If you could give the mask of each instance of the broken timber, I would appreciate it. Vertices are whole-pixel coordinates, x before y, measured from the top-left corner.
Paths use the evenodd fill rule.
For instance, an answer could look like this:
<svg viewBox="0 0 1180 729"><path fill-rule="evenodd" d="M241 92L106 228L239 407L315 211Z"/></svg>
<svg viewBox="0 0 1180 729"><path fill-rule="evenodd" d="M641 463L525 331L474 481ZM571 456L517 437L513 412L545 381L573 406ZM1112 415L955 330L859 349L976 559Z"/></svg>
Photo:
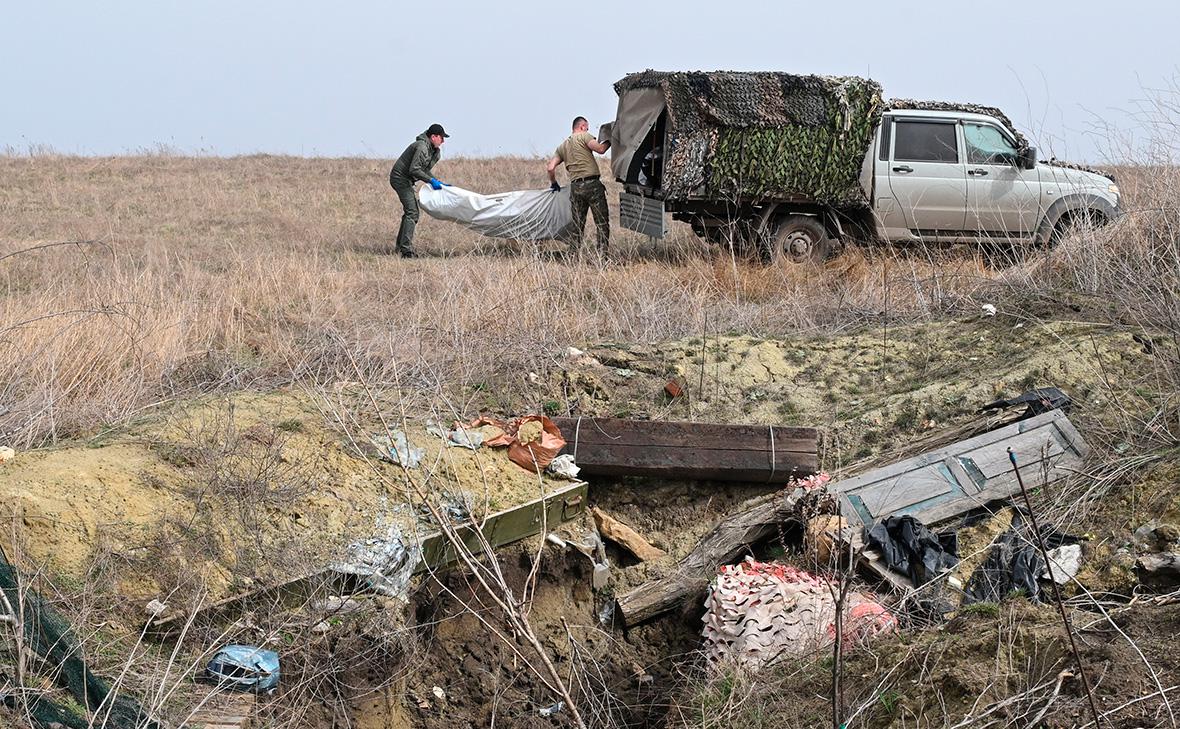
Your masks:
<svg viewBox="0 0 1180 729"><path fill-rule="evenodd" d="M929 525L1008 498L1020 491L1009 465L1007 447L1012 447L1035 485L1041 486L1058 480L1080 468L1088 447L1063 412L1053 410L924 454L829 485L826 490L839 496L842 515L855 530L889 516L909 514ZM793 508L802 490L789 495L773 494L747 502L740 511L723 519L703 538L670 576L641 585L616 599L624 624L630 627L657 616L705 590L719 565L731 563L752 545L775 534L780 524L793 518ZM902 585L882 564L866 557L860 564L898 585Z"/></svg>
<svg viewBox="0 0 1180 729"><path fill-rule="evenodd" d="M631 627L657 616L694 596L703 596L719 565L732 563L746 551L748 546L762 541L777 533L779 525L792 518L795 504L803 494L802 489L796 489L792 494L777 493L752 499L744 503L741 510L718 523L679 564L675 572L663 578L646 583L624 594L617 599L617 605L625 626Z"/></svg>
<svg viewBox="0 0 1180 729"><path fill-rule="evenodd" d="M609 418L553 418L568 443L562 452L572 455L581 471L589 475L637 476L774 483L788 483L789 479L814 474L818 466L817 432L814 428L632 420Z"/></svg>
<svg viewBox="0 0 1180 729"><path fill-rule="evenodd" d="M233 595L203 606L190 613L168 613L149 621L148 628L154 632L165 633L181 630L189 619L199 617L203 620L218 620L245 610L280 611L295 608L317 597L351 594L365 589L363 580L353 575L341 573L329 568L301 575L280 583ZM587 485L584 481L561 485L548 495L490 515L483 521L481 532L493 549L536 534L577 517L586 511ZM421 537L422 559L414 573L446 567L458 559L455 549L439 531L433 531ZM456 525L456 530L466 546L477 556L481 554L478 535L471 526Z"/></svg>

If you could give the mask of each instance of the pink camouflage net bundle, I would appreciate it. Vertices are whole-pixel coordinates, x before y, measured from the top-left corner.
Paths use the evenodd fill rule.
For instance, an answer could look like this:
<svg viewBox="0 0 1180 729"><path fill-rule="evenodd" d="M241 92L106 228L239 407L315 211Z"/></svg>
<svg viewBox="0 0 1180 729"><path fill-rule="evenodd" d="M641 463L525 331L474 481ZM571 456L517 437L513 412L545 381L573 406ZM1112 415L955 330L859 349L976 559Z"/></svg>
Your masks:
<svg viewBox="0 0 1180 729"><path fill-rule="evenodd" d="M756 671L782 657L805 655L829 646L836 637L836 584L786 564L761 562L748 558L741 564L721 567L707 598L703 633L709 665L736 664ZM843 637L846 646L853 646L879 634L897 630L897 619L877 602L860 593L850 592L846 598Z"/></svg>

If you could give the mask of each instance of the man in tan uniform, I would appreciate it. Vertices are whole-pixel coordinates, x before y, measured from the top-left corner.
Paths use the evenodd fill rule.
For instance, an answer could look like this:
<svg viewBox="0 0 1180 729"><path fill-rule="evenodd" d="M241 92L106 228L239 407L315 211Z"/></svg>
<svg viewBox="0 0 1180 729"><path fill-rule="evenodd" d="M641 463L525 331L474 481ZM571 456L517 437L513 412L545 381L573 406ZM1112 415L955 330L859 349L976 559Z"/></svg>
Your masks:
<svg viewBox="0 0 1180 729"><path fill-rule="evenodd" d="M599 143L589 131L589 125L586 118L579 116L573 121L572 133L557 149L546 166L552 189L559 192L560 187L556 180L556 168L564 163L570 179L570 196L574 225L569 245L571 253L577 253L583 236L587 211L592 213L596 224L599 253L605 258L608 253L610 230L609 215L604 186L600 178L598 163L593 153L605 154L611 143Z"/></svg>

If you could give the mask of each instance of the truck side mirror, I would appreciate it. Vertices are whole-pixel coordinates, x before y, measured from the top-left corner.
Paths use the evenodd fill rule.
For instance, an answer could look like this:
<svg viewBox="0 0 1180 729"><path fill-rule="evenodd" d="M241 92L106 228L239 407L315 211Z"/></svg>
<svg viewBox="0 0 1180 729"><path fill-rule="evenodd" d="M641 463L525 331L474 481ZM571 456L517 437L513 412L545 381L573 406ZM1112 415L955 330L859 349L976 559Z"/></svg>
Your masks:
<svg viewBox="0 0 1180 729"><path fill-rule="evenodd" d="M1029 170L1034 169L1037 162L1037 151L1035 147L1028 146L1019 150L1017 156L1017 168Z"/></svg>

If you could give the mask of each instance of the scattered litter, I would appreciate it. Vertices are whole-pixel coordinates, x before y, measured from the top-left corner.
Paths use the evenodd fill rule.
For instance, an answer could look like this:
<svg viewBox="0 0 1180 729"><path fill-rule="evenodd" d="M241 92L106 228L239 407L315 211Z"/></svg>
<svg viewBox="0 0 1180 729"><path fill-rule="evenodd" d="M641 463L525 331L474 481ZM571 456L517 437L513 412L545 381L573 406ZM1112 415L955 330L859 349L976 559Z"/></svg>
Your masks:
<svg viewBox="0 0 1180 729"><path fill-rule="evenodd" d="M1046 566L1028 526L1021 511L1014 510L1011 527L996 540L984 563L971 576L965 589L964 604L980 602L999 602L1013 593L1022 593L1032 602L1041 602L1040 576L1046 572ZM1041 527L1043 541L1051 551L1068 544L1077 544L1078 538L1056 531L1049 523Z"/></svg>
<svg viewBox="0 0 1180 729"><path fill-rule="evenodd" d="M1049 579L1051 571L1053 581L1060 585L1068 583L1079 571L1082 555L1082 548L1080 544L1068 544L1053 549L1048 552L1050 564L1047 568L1042 570L1039 576L1043 579Z"/></svg>
<svg viewBox="0 0 1180 729"><path fill-rule="evenodd" d="M14 449L4 446L6 447L0 447L0 464L14 460L16 454Z"/></svg>
<svg viewBox="0 0 1180 729"><path fill-rule="evenodd" d="M609 583L611 574L609 565L604 563L595 563L593 567L592 576L592 588L595 590L601 590L606 588Z"/></svg>
<svg viewBox="0 0 1180 729"><path fill-rule="evenodd" d="M446 701L446 695L445 691L441 687L436 685L432 687L432 692L435 697L440 701Z"/></svg>
<svg viewBox="0 0 1180 729"><path fill-rule="evenodd" d="M912 516L890 517L867 528L865 532L866 542L880 551L887 566L892 570L908 576L917 587L925 584L958 564L957 544L954 535L942 535L936 534Z"/></svg>
<svg viewBox="0 0 1180 729"><path fill-rule="evenodd" d="M145 605L145 611L153 620L168 611L168 604L154 598Z"/></svg>
<svg viewBox="0 0 1180 729"><path fill-rule="evenodd" d="M836 602L832 586L814 575L785 564L757 562L748 557L742 564L721 567L706 600L703 632L707 657L712 666L733 662L756 671L782 657L805 655L831 644L836 638ZM876 635L897 630L897 620L881 605L863 594L851 591L846 598L847 617L844 621L842 640L851 647Z"/></svg>
<svg viewBox="0 0 1180 729"><path fill-rule="evenodd" d="M547 416L532 415L516 421L515 437L508 445L508 458L528 471L537 472L546 468L556 457L566 443L557 425Z"/></svg>
<svg viewBox="0 0 1180 729"><path fill-rule="evenodd" d="M664 391L670 398L674 399L679 397L684 394L684 390L680 383L675 380L669 380L664 387Z"/></svg>
<svg viewBox="0 0 1180 729"><path fill-rule="evenodd" d="M994 317L997 313L997 309L995 305L991 304L983 304L981 308L983 316L990 317Z"/></svg>
<svg viewBox="0 0 1180 729"><path fill-rule="evenodd" d="M564 708L564 701L560 701L555 704L542 708L538 710L538 715L542 717L548 717L558 713Z"/></svg>
<svg viewBox="0 0 1180 729"><path fill-rule="evenodd" d="M564 550L568 546L567 542L558 535L552 532L546 535L546 540L558 547Z"/></svg>
<svg viewBox="0 0 1180 729"><path fill-rule="evenodd" d="M616 601L612 598L611 598L604 601L602 606L598 612L598 619L600 624L605 625L610 625L613 621L615 611Z"/></svg>
<svg viewBox="0 0 1180 729"><path fill-rule="evenodd" d="M568 454L563 454L556 457L546 468L546 472L564 479L571 480L577 480L580 469L575 463L573 455Z"/></svg>
<svg viewBox="0 0 1180 729"><path fill-rule="evenodd" d="M570 345L567 350L567 357L576 359L585 355L584 351Z"/></svg>
<svg viewBox="0 0 1180 729"><path fill-rule="evenodd" d="M356 575L364 578L369 587L384 595L404 599L410 578L421 559L421 546L415 534L406 534L414 528L395 513L385 528L384 535L352 543L348 546L344 560L332 565L332 569L340 573Z"/></svg>
<svg viewBox="0 0 1180 729"><path fill-rule="evenodd" d="M317 623L311 628L311 631L316 634L323 634L329 632L331 628L331 623L325 620Z"/></svg>
<svg viewBox="0 0 1180 729"><path fill-rule="evenodd" d="M1030 417L1057 409L1068 412L1072 409L1073 401L1066 393L1055 387L1047 387L1029 390L1016 397L996 400L981 407L977 412L980 413L1023 405L1029 405L1024 417Z"/></svg>
<svg viewBox="0 0 1180 729"><path fill-rule="evenodd" d="M631 369L625 368L614 368L615 374L621 377L626 378L630 378L635 375L635 371Z"/></svg>
<svg viewBox="0 0 1180 729"><path fill-rule="evenodd" d="M280 681L280 667L278 653L255 646L233 644L223 647L206 666L205 672L207 677L218 683L220 687L236 690L263 692L275 688Z"/></svg>
<svg viewBox="0 0 1180 729"><path fill-rule="evenodd" d="M457 426L449 431L437 425L430 425L426 428L427 432L442 439L447 447L461 447L476 450L483 446L484 434L481 430Z"/></svg>
<svg viewBox="0 0 1180 729"><path fill-rule="evenodd" d="M665 556L666 552L653 546L635 530L594 506L591 511L595 524L602 536L626 549L641 561L653 560Z"/></svg>
<svg viewBox="0 0 1180 729"><path fill-rule="evenodd" d="M424 449L410 445L404 432L399 430L393 430L390 435L375 435L371 437L372 444L377 448L382 459L410 468L414 468L418 466L425 454Z"/></svg>

